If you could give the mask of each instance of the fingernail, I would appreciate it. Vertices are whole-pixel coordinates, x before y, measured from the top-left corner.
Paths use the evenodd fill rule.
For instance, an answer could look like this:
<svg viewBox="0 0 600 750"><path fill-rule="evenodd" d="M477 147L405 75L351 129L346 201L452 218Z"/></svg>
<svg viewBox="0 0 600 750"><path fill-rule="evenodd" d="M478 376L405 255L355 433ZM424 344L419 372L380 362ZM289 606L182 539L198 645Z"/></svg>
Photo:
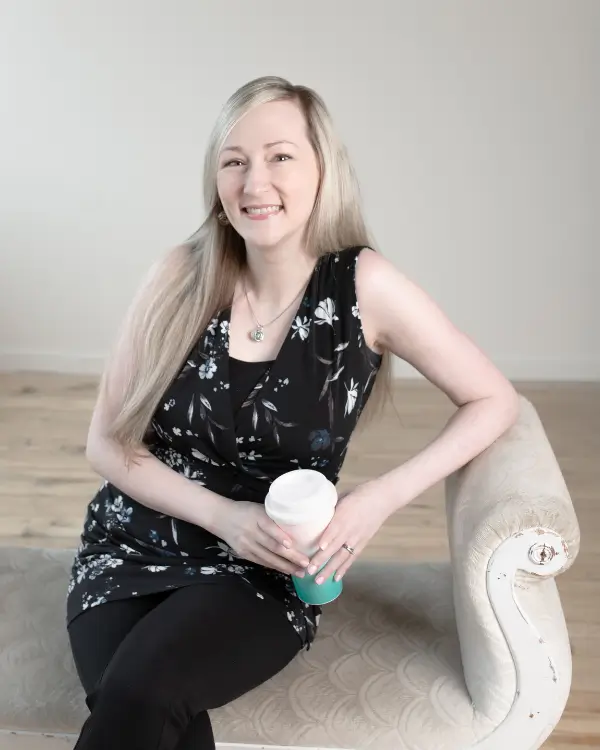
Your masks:
<svg viewBox="0 0 600 750"><path fill-rule="evenodd" d="M329 543L325 542L320 545L320 549L324 551L325 550L327 549Z"/></svg>
<svg viewBox="0 0 600 750"><path fill-rule="evenodd" d="M284 540L282 545L288 549L292 548L291 547L291 543L288 540Z"/></svg>
<svg viewBox="0 0 600 750"><path fill-rule="evenodd" d="M315 565L310 565L308 568L308 572L311 576L312 575L316 572L317 568Z"/></svg>
<svg viewBox="0 0 600 750"><path fill-rule="evenodd" d="M341 580L342 576L340 574L336 574L335 577L335 581L338 582Z"/></svg>
<svg viewBox="0 0 600 750"><path fill-rule="evenodd" d="M304 570L300 570L296 572L296 577L300 578L304 578L305 576L305 572Z"/></svg>
<svg viewBox="0 0 600 750"><path fill-rule="evenodd" d="M323 576L319 576L316 580L316 584L318 585L322 584L324 579Z"/></svg>

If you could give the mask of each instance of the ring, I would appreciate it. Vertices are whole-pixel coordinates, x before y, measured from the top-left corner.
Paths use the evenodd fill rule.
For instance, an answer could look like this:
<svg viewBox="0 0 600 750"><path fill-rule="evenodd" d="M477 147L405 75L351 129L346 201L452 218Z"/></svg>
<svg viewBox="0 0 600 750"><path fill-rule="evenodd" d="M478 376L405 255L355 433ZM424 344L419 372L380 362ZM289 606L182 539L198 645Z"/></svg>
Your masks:
<svg viewBox="0 0 600 750"><path fill-rule="evenodd" d="M356 554L356 550L352 547L347 544L343 544L342 547L352 555L354 555Z"/></svg>

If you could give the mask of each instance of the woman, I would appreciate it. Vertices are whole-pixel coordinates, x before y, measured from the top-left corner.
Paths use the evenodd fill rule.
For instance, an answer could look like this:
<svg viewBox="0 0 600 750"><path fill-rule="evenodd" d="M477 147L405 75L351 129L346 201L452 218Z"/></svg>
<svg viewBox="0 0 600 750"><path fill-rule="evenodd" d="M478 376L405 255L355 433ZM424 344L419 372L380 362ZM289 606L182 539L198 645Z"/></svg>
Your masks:
<svg viewBox="0 0 600 750"><path fill-rule="evenodd" d="M206 220L196 235L159 261L135 298L103 380L89 430L87 457L105 482L90 503L69 589L67 617L71 646L90 711L76 748L211 750L215 746L207 710L226 704L276 674L314 640L321 610L300 603L290 582L290 574L312 573L331 558L321 575L344 574L387 517L481 452L514 422L518 400L511 385L464 335L455 329L429 297L374 250L364 226L353 172L321 99L311 90L271 76L248 83L231 97L215 127L205 163ZM404 464L345 495L315 557L309 561L265 514L263 502L272 479L296 467L316 468L336 483L352 433L368 401L371 409L385 392L391 354L404 358L444 391L459 409L436 440Z"/></svg>

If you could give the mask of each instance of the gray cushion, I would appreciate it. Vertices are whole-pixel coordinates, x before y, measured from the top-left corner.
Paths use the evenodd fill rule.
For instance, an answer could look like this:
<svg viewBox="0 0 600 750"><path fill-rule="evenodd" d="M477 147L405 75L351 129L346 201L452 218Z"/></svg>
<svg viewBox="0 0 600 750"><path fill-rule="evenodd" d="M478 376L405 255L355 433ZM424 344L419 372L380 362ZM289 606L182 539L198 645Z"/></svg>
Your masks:
<svg viewBox="0 0 600 750"><path fill-rule="evenodd" d="M448 564L368 563L358 560L345 579L345 591L338 601L325 607L318 638L310 651L301 653L293 663L266 684L221 709L211 712L218 742L333 748L392 750L418 746L419 750L440 750L442 737L445 750L467 747L493 729L489 721L474 711L464 683L452 603L452 575ZM52 733L77 733L88 712L69 651L65 623L65 597L73 550L48 550L9 548L0 550L0 728Z"/></svg>

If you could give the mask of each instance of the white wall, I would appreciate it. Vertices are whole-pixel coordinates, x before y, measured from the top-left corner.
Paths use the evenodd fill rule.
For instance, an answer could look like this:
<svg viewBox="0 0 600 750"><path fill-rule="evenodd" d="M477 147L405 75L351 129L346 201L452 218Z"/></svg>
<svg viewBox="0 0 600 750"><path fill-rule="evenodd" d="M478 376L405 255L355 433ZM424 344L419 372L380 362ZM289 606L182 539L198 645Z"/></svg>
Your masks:
<svg viewBox="0 0 600 750"><path fill-rule="evenodd" d="M0 80L3 112L0 116L0 367L97 372L139 278L157 253L189 236L202 220L201 169L206 138L222 103L237 86L258 75L277 74L316 88L325 97L353 156L363 186L367 215L382 251L420 282L511 378L600 379L598 226L599 182L600 3L595 0L400 1L392 0L260 3L189 0L3 0L0 13ZM411 368L400 366L398 373L415 375Z"/></svg>

